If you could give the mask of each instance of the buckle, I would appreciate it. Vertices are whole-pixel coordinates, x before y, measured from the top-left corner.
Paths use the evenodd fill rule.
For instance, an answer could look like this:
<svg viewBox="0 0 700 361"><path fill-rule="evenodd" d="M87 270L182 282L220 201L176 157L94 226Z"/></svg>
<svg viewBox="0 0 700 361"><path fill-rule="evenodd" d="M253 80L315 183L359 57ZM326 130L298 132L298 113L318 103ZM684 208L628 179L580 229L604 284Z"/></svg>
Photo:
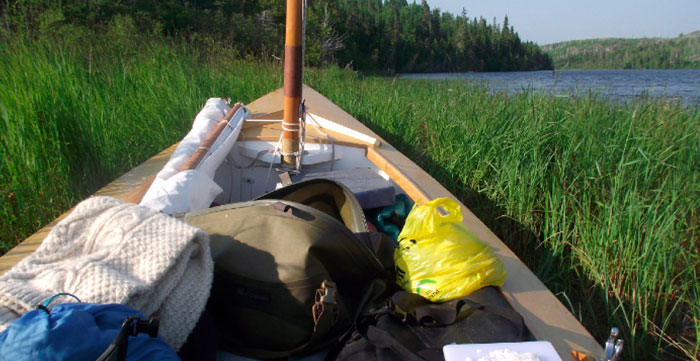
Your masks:
<svg viewBox="0 0 700 361"><path fill-rule="evenodd" d="M321 285L321 288L316 290L315 299L315 303L337 304L335 297L336 291L336 286L334 282L324 280Z"/></svg>
<svg viewBox="0 0 700 361"><path fill-rule="evenodd" d="M327 313L327 308L332 314L333 319L337 321L338 315L338 310L336 298L336 286L333 282L324 280L321 285L321 288L317 289L315 295L315 302L312 308L312 313L314 324L318 324L319 321L324 313Z"/></svg>

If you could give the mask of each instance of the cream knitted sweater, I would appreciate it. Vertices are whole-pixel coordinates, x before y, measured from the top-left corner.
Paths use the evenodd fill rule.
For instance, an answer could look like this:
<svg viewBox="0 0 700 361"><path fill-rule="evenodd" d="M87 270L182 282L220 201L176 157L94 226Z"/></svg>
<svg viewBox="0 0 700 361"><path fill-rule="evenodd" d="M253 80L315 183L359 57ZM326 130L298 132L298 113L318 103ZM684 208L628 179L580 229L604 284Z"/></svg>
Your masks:
<svg viewBox="0 0 700 361"><path fill-rule="evenodd" d="M160 319L160 336L176 351L183 345L203 310L208 297L213 275L213 262L210 254L208 237L204 232L183 222L145 207L125 203L110 197L93 197L80 203L69 216L55 226L37 250L0 277L0 331L27 311L34 309L47 298L59 292L68 292L89 303L121 303L139 310L147 317L155 316Z"/></svg>

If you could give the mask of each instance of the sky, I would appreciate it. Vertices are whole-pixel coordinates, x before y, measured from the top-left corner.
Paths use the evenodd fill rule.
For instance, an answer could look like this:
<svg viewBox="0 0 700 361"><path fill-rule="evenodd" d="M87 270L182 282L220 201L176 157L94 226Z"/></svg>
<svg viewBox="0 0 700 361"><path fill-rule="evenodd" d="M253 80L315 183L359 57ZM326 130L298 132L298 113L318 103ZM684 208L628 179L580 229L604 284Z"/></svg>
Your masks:
<svg viewBox="0 0 700 361"><path fill-rule="evenodd" d="M700 0L528 0L427 0L431 9L437 8L458 15L465 7L470 18L484 17L490 24L495 16L499 24L503 22L504 15L508 16L510 23L523 40L528 40L543 45L561 41L608 37L675 37L682 33L688 33L700 29Z"/></svg>

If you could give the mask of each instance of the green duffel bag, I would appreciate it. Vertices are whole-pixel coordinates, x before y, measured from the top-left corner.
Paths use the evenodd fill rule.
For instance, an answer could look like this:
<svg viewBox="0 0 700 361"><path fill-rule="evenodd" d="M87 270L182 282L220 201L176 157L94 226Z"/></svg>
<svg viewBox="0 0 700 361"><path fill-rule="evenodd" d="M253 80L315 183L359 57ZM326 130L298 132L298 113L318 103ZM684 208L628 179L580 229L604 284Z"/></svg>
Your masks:
<svg viewBox="0 0 700 361"><path fill-rule="evenodd" d="M363 220L342 219L344 213L348 217L358 217L357 212L348 210L346 202L354 209L356 202L343 186L339 186L349 198L342 202L335 208L346 211L331 212L291 201L268 199L226 205L187 214L183 221L202 229L209 235L215 266L214 281L207 309L216 324L221 339L220 348L242 356L254 358L274 358L312 353L337 341L348 330L357 316L371 301L384 298L389 284L387 272L392 266L380 260L377 255L390 254L384 250L390 242L388 238L366 233L354 234L345 224L361 227ZM335 201L321 202L332 205Z"/></svg>

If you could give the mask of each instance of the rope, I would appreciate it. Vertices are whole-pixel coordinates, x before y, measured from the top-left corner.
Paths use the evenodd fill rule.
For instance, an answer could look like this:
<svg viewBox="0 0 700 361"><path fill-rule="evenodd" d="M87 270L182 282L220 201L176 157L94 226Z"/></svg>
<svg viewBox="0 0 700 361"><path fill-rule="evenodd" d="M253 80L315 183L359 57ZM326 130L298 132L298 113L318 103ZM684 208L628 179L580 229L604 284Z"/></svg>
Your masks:
<svg viewBox="0 0 700 361"><path fill-rule="evenodd" d="M248 169L253 167L263 154L272 152L275 150L271 149L264 149L260 151L259 151L254 159L247 165L246 166L242 166L235 161L235 159L231 158L230 155L227 155L226 160L230 162L234 168L241 169Z"/></svg>
<svg viewBox="0 0 700 361"><path fill-rule="evenodd" d="M300 124L292 123L285 122L283 121L281 126L282 130L292 132L300 132L299 125ZM297 129L290 128L287 126L293 126Z"/></svg>
<svg viewBox="0 0 700 361"><path fill-rule="evenodd" d="M331 137L326 133L321 130L322 127L317 122L315 118L310 114L309 113L309 117L311 120L311 124L317 131L323 135L328 139L332 149L330 166L330 170L332 171L334 166L335 154L335 145L332 137Z"/></svg>
<svg viewBox="0 0 700 361"><path fill-rule="evenodd" d="M276 154L280 154L280 156L284 156L281 153L281 146L283 135L283 133L281 133L276 146L275 147L273 153L272 162L271 160L270 164L266 178L266 180L264 184L268 184L270 177L272 168L275 160L275 156Z"/></svg>
<svg viewBox="0 0 700 361"><path fill-rule="evenodd" d="M296 167L297 171L301 172L302 158L304 153L305 141L306 117L307 111L306 113L305 99L300 104L299 108L301 133L299 141L299 145L298 154L296 158Z"/></svg>
<svg viewBox="0 0 700 361"><path fill-rule="evenodd" d="M53 300L57 297L62 296L68 296L73 298L78 301L76 302L81 302L79 298L69 293L57 293L49 298L44 302L42 306L44 307L48 307Z"/></svg>

